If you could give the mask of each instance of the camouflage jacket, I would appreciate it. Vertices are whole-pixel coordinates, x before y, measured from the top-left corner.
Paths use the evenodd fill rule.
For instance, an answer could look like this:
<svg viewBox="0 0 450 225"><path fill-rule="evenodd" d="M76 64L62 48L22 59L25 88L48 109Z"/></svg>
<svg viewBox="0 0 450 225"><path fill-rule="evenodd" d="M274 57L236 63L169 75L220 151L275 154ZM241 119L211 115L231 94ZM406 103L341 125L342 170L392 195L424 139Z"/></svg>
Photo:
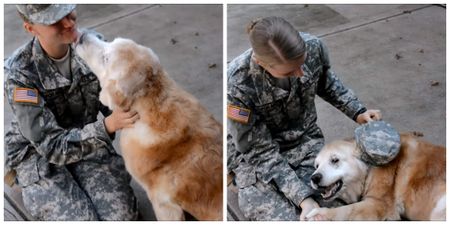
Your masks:
<svg viewBox="0 0 450 225"><path fill-rule="evenodd" d="M112 137L106 131L103 120L96 120L100 110L105 117L112 112L100 103L98 99L100 88L98 79L87 67L71 48L71 64L72 80L68 79L59 73L52 61L47 58L37 39L35 38L14 52L12 56L5 60L5 95L12 109L14 115L9 129L5 135L6 163L7 169L16 169L19 178L28 179L30 183L36 181L37 163L42 164L48 163L63 165L76 162L83 159L86 155L94 154L95 150L101 147L105 147L114 151L112 144ZM20 174L22 170L29 174Z"/></svg>
<svg viewBox="0 0 450 225"><path fill-rule="evenodd" d="M228 113L230 113L230 106L244 113L244 120L248 113L247 121L242 122L228 118L228 169L235 172L238 186L245 186L253 183L258 179L266 183L273 181L281 192L297 206L307 197L313 193L311 188L297 176L293 168L308 166L313 168L313 161L319 149L303 145L315 140L323 145L323 135L316 123L317 117L314 100L316 94L344 113L353 120L366 109L351 90L346 88L331 69L327 50L321 40L311 35L304 33L300 33L306 44L307 58L303 66L304 76L300 77L289 77L290 89L286 90L277 86L277 80L251 59L252 49L248 50L230 62L228 66L228 84L227 95Z"/></svg>

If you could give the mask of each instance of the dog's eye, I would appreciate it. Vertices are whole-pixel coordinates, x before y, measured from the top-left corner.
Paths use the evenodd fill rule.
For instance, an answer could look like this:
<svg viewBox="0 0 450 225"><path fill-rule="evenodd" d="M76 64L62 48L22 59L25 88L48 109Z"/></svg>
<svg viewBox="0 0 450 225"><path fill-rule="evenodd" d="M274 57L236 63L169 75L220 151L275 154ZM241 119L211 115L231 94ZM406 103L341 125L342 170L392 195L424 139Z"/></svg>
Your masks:
<svg viewBox="0 0 450 225"><path fill-rule="evenodd" d="M339 161L339 159L337 158L332 158L331 161L332 164L337 164Z"/></svg>

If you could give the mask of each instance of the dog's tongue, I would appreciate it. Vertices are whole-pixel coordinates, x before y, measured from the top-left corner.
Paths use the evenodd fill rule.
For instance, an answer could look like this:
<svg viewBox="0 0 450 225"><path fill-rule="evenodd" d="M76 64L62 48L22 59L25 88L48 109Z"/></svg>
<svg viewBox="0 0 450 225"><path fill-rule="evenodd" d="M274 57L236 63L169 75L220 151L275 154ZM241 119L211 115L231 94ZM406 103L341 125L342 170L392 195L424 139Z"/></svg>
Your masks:
<svg viewBox="0 0 450 225"><path fill-rule="evenodd" d="M325 192L330 192L336 185L337 187L337 183L333 183L335 184L329 186L325 188Z"/></svg>
<svg viewBox="0 0 450 225"><path fill-rule="evenodd" d="M330 197L333 193L333 187L337 186L335 185L331 185L327 187L324 191L324 192L321 193L322 197L325 198L325 199Z"/></svg>

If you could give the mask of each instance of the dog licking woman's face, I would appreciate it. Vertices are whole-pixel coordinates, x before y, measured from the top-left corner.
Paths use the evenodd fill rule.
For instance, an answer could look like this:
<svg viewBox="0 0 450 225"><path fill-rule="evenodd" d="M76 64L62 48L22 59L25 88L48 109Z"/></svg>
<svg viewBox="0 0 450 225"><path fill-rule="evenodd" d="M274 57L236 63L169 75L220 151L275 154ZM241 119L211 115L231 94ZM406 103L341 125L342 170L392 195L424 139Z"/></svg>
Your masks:
<svg viewBox="0 0 450 225"><path fill-rule="evenodd" d="M137 44L129 39L117 38L111 42L104 42L91 33L86 32L81 35L75 46L77 54L83 59L98 78L102 89L100 93L100 101L112 109L119 105L123 104L124 99L132 99L144 95L146 90L145 87L150 77L158 73L161 69L158 57L153 52L151 49Z"/></svg>
<svg viewBox="0 0 450 225"><path fill-rule="evenodd" d="M98 78L102 87L104 86L106 78L107 67L108 61L108 47L107 43L101 40L98 37L86 31L80 35L75 44L75 49L77 54L83 59Z"/></svg>

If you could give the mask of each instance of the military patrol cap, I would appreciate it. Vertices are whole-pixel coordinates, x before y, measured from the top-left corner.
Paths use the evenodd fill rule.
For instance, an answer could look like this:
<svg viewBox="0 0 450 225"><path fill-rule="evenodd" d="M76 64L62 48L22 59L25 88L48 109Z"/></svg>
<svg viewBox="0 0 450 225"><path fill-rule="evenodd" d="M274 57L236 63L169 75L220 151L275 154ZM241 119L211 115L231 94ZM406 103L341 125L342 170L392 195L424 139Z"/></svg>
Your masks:
<svg viewBox="0 0 450 225"><path fill-rule="evenodd" d="M361 154L361 159L365 162L372 165L379 166L384 165L388 163L396 157L400 149L400 136L398 132L389 124L383 121L372 121L360 126L355 129L355 136L357 147Z"/></svg>
<svg viewBox="0 0 450 225"><path fill-rule="evenodd" d="M32 23L47 25L50 25L55 23L62 19L75 9L76 5L72 4L20 4L16 6L17 10L29 21Z"/></svg>

